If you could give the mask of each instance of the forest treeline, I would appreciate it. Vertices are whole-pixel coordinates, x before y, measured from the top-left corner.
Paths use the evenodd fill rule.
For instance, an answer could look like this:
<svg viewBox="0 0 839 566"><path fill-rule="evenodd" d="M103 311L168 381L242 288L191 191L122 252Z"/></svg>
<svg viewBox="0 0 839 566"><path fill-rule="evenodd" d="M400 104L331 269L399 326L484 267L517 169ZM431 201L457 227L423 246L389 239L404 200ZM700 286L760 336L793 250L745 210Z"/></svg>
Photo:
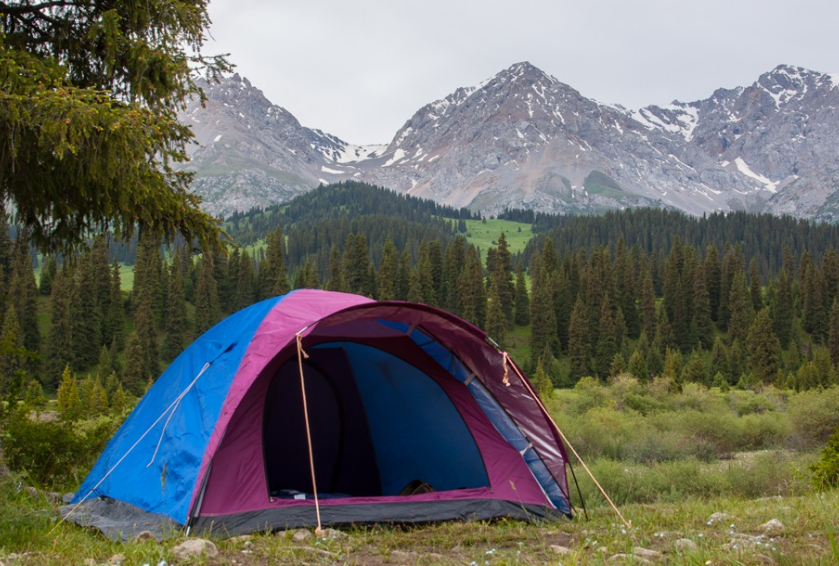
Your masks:
<svg viewBox="0 0 839 566"><path fill-rule="evenodd" d="M72 259L45 257L35 265L25 236L0 225L0 271L4 285L0 331L0 392L5 397L37 396L40 388L53 391L64 381L73 382L75 374L91 375L79 396L109 405L126 394L138 395L186 345L225 316L258 301L299 288L321 288L361 294L381 300L409 300L443 308L483 328L503 348L517 341L517 360L541 387L570 386L589 374L602 380L626 372L643 381L665 376L676 386L687 381L723 387L769 384L805 389L836 383L839 358L839 256L833 246L839 239L836 227L740 213L697 219L666 211L634 210L568 221L564 229L559 224L532 241L525 253L513 254L502 232L485 254L467 240L459 211L430 209L406 215L413 221L352 207L352 185L320 188L306 207L295 201L285 210L300 210L283 222L280 208L231 218L264 243L259 248L235 247L228 254L198 255L183 245L162 246L160 241L142 235L130 246L134 251L133 290L123 292L116 244L103 234L93 239L87 252ZM369 207L394 199L407 206L404 197L362 185ZM352 218L329 209L334 189L334 208L354 208ZM724 241L703 229L741 237ZM313 202L325 208L312 214Z"/></svg>

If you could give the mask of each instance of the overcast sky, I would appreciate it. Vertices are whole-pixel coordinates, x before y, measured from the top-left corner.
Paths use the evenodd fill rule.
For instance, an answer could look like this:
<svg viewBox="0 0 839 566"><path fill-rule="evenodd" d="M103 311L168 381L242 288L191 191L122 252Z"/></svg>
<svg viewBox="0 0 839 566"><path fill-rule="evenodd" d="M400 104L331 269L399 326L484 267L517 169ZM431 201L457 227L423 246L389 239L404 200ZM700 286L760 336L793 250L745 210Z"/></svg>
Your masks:
<svg viewBox="0 0 839 566"><path fill-rule="evenodd" d="M270 101L289 110L305 126L319 128L354 144L387 143L419 107L450 94L458 87L475 85L517 62L527 61L591 98L632 108L707 98L718 87L750 86L761 74L783 63L826 73L839 73L839 0L522 0L503 2L491 0L210 0L211 36L205 47L206 54L229 53L239 73L261 89Z"/></svg>

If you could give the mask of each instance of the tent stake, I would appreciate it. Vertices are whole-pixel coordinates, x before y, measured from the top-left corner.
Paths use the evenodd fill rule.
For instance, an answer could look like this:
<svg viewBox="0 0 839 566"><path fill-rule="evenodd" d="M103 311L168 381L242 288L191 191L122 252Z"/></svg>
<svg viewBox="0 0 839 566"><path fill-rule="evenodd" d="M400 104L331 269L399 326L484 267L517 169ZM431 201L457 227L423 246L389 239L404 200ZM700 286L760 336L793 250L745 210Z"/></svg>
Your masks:
<svg viewBox="0 0 839 566"><path fill-rule="evenodd" d="M308 447L310 467L317 522L317 527L315 531L316 536L323 536L319 506L318 493L316 483L316 477L313 456L313 447L309 419L303 367L303 358L309 359L309 357L302 348L302 340L301 331L296 334L297 351L304 415Z"/></svg>
<svg viewBox="0 0 839 566"><path fill-rule="evenodd" d="M522 383L542 409L556 431L571 450L574 455L580 463L621 520L625 524L627 528L631 528L631 523L626 520L604 489L597 480L593 474L553 419L545 406L524 377L519 371L516 365L511 363L508 353L505 351L501 351L503 358L505 377L507 372L507 365L511 366L519 378Z"/></svg>

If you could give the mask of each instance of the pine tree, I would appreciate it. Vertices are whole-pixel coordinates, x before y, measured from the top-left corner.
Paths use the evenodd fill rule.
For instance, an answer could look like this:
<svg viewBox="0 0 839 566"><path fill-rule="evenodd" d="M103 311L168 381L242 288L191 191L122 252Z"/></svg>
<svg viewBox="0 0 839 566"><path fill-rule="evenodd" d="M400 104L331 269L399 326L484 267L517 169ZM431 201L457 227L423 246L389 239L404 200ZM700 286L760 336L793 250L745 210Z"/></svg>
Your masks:
<svg viewBox="0 0 839 566"><path fill-rule="evenodd" d="M326 289L332 291L341 291L343 287L342 264L341 255L336 245L333 245L330 250L329 263L329 280L328 278Z"/></svg>
<svg viewBox="0 0 839 566"><path fill-rule="evenodd" d="M96 303L95 286L91 257L87 256L81 259L75 274L69 305L71 349L73 355L71 365L73 370L80 371L91 367L97 363L100 349L102 342L100 333L102 328L101 313Z"/></svg>
<svg viewBox="0 0 839 566"><path fill-rule="evenodd" d="M124 346L124 330L125 314L124 303L121 286L120 266L116 259L115 259L112 265L111 272L111 279L109 309L106 318L106 332L104 338L104 343L113 349L117 352L122 350Z"/></svg>
<svg viewBox="0 0 839 566"><path fill-rule="evenodd" d="M499 345L505 349L507 327L507 321L502 298L502 290L503 282L499 280L497 271L494 277L495 282L491 287L487 312L486 327L487 334Z"/></svg>
<svg viewBox="0 0 839 566"><path fill-rule="evenodd" d="M697 383L708 386L712 383L703 357L698 351L694 350L684 367L681 376L683 382Z"/></svg>
<svg viewBox="0 0 839 566"><path fill-rule="evenodd" d="M482 329L486 321L487 303L486 290L483 279L483 268L478 250L475 246L470 244L466 254L466 263L462 272L459 287L461 292L459 300L463 310L461 316Z"/></svg>
<svg viewBox="0 0 839 566"><path fill-rule="evenodd" d="M530 299L524 274L523 265L519 263L516 274L515 293L514 309L515 313L515 324L521 326L527 326L530 322Z"/></svg>
<svg viewBox="0 0 839 566"><path fill-rule="evenodd" d="M108 241L105 235L100 235L95 238L91 254L91 266L94 291L94 300L98 314L100 326L98 334L100 344L110 344L111 340L107 338L108 326L107 316L110 309L111 293L111 280L110 263Z"/></svg>
<svg viewBox="0 0 839 566"><path fill-rule="evenodd" d="M656 331L656 320L655 297L652 278L649 270L642 268L641 273L641 294L639 311L641 327L641 332L647 334L647 336L654 336Z"/></svg>
<svg viewBox="0 0 839 566"><path fill-rule="evenodd" d="M835 298L830 311L828 348L831 360L835 367L839 362L839 299Z"/></svg>
<svg viewBox="0 0 839 566"><path fill-rule="evenodd" d="M213 261L211 255L205 254L199 265L199 275L195 295L195 313L194 318L195 334L200 335L216 324L221 318L216 282L213 276ZM131 389L135 394L137 391Z"/></svg>
<svg viewBox="0 0 839 566"><path fill-rule="evenodd" d="M791 339L794 314L793 292L792 289L791 279L787 271L782 268L778 281L777 287L770 305L770 314L773 321L774 330L782 348L787 348Z"/></svg>
<svg viewBox="0 0 839 566"><path fill-rule="evenodd" d="M236 312L253 304L257 301L258 293L257 275L255 275L253 262L250 253L246 249L241 252L236 272L236 277L232 297L232 310Z"/></svg>
<svg viewBox="0 0 839 566"><path fill-rule="evenodd" d="M136 396L142 395L145 389L146 383L150 376L146 374L146 370L145 363L146 359L140 341L136 332L132 332L127 338L125 352L125 369L123 373L122 383L126 391Z"/></svg>
<svg viewBox="0 0 839 566"><path fill-rule="evenodd" d="M15 245L14 255L12 259L11 273L8 289L9 299L17 314L24 343L26 349L35 352L39 351L41 339L37 323L37 316L36 299L38 292L26 232L19 232Z"/></svg>
<svg viewBox="0 0 839 566"><path fill-rule="evenodd" d="M601 312L598 335L599 336L594 358L595 372L601 379L605 379L609 374L609 370L614 357L618 350L618 345L615 339L615 325L612 317L610 301L608 293L604 298L601 308Z"/></svg>
<svg viewBox="0 0 839 566"><path fill-rule="evenodd" d="M79 397L78 383L69 366L66 366L62 373L61 380L57 395L57 403L56 407L59 417L65 422L72 423L80 419L82 415L82 409L80 395Z"/></svg>
<svg viewBox="0 0 839 566"><path fill-rule="evenodd" d="M729 303L728 307L729 317L728 335L731 340L736 340L745 341L754 316L751 299L745 280L745 273L741 271L734 275L729 294Z"/></svg>
<svg viewBox="0 0 839 566"><path fill-rule="evenodd" d="M747 346L749 355L750 368L753 378L760 383L771 384L777 381L778 372L781 368L780 347L778 339L775 335L772 326L772 321L769 315L768 309L762 309L757 315L748 334Z"/></svg>
<svg viewBox="0 0 839 566"><path fill-rule="evenodd" d="M706 254L704 263L705 267L705 276L707 288L707 293L710 309L711 319L716 322L718 319L718 315L720 303L721 283L721 267L718 250L715 245L709 244L706 249Z"/></svg>
<svg viewBox="0 0 839 566"><path fill-rule="evenodd" d="M278 226L275 230L269 233L266 239L266 259L260 267L260 284L261 292L259 296L263 299L286 294L291 290L286 271L285 262L285 240L281 227Z"/></svg>
<svg viewBox="0 0 839 566"><path fill-rule="evenodd" d="M650 376L645 359L641 352L636 349L631 355L627 364L627 372L636 377L640 382L649 382Z"/></svg>
<svg viewBox="0 0 839 566"><path fill-rule="evenodd" d="M510 252L505 233L502 232L497 241L498 244L497 251L495 275L491 273L489 275L493 285L498 285L498 294L503 312L506 318L508 328L512 328L514 321L514 307L515 287L513 281L512 257Z"/></svg>
<svg viewBox="0 0 839 566"><path fill-rule="evenodd" d="M380 265L378 276L379 288L378 299L384 301L396 299L396 284L399 261L399 254L390 236L388 236L382 249L382 258Z"/></svg>
<svg viewBox="0 0 839 566"><path fill-rule="evenodd" d="M71 318L70 303L73 290L73 277L69 267L65 265L60 269L53 283L50 301L50 316L51 324L47 340L44 373L44 384L51 389L57 386L64 370L73 360L73 348L71 340Z"/></svg>
<svg viewBox="0 0 839 566"><path fill-rule="evenodd" d="M13 304L9 304L6 311L0 331L0 404L9 396L10 405L15 407L17 394L28 377L27 368L27 361L31 356L25 348L23 333L18 322L18 318Z"/></svg>
<svg viewBox="0 0 839 566"><path fill-rule="evenodd" d="M749 266L750 295L754 311L757 312L761 310L764 306L761 285L761 279L760 272L756 257L752 257Z"/></svg>
<svg viewBox="0 0 839 566"><path fill-rule="evenodd" d="M693 335L703 349L710 349L714 341L714 331L710 304L705 277L705 266L701 263L697 263L694 270L693 281L693 317L691 325Z"/></svg>
<svg viewBox="0 0 839 566"><path fill-rule="evenodd" d="M146 376L156 378L160 372L158 340L153 315L149 301L144 296L136 307L135 314L135 329L140 347L143 353L143 371Z"/></svg>
<svg viewBox="0 0 839 566"><path fill-rule="evenodd" d="M170 270L167 311L165 318L163 342L161 348L162 359L168 362L175 359L183 350L187 342L186 334L189 327L185 297L179 264L180 249L175 254Z"/></svg>
<svg viewBox="0 0 839 566"><path fill-rule="evenodd" d="M588 328L588 310L582 299L578 297L571 315L569 326L569 332L568 355L571 365L570 376L572 381L575 382L589 373L588 363L590 348Z"/></svg>
<svg viewBox="0 0 839 566"><path fill-rule="evenodd" d="M47 256L44 262L39 279L39 291L40 295L45 296L51 295L52 288L52 284L58 272L58 264L56 258L53 256Z"/></svg>
<svg viewBox="0 0 839 566"><path fill-rule="evenodd" d="M557 320L556 322L550 279L545 276L540 276L533 279L533 296L530 306L531 334L530 338L531 354L531 360L532 366L546 349L554 350L558 340L556 336Z"/></svg>
<svg viewBox="0 0 839 566"><path fill-rule="evenodd" d="M722 375L728 385L736 382L732 374L728 351L721 336L718 336L715 340L711 351L710 368L709 373L713 376Z"/></svg>

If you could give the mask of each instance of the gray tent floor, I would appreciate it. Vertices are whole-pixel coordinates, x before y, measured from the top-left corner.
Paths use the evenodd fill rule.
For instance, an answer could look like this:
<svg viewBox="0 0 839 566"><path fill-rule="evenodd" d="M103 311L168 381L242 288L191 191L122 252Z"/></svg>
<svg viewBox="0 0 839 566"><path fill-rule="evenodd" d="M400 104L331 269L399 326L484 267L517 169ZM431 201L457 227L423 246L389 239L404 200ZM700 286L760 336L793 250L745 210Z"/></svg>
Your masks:
<svg viewBox="0 0 839 566"><path fill-rule="evenodd" d="M182 532L182 526L171 519L147 512L129 504L112 499L96 498L85 501L80 506L66 505L61 507L60 511L65 520L85 527L92 527L98 529L108 538L114 541L128 541L133 539L142 532L149 531L158 541L179 536Z"/></svg>

